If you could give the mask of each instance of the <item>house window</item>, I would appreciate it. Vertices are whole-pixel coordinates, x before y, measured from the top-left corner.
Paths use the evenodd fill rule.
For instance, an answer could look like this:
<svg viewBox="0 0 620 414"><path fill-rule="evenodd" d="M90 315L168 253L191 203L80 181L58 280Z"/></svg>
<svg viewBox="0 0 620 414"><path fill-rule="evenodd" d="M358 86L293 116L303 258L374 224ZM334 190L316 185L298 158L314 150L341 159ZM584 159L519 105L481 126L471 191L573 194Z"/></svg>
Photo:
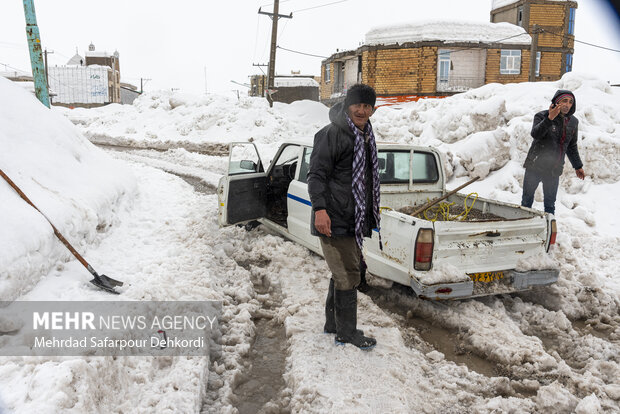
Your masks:
<svg viewBox="0 0 620 414"><path fill-rule="evenodd" d="M574 8L570 8L569 11L568 33L568 34L573 35L574 35L575 19L575 15L576 9Z"/></svg>
<svg viewBox="0 0 620 414"><path fill-rule="evenodd" d="M570 72L572 71L573 55L574 54L567 53L566 56L566 61L565 72Z"/></svg>
<svg viewBox="0 0 620 414"><path fill-rule="evenodd" d="M329 63L325 65L325 82L328 83L330 82L330 65Z"/></svg>
<svg viewBox="0 0 620 414"><path fill-rule="evenodd" d="M535 72L535 76L540 76L540 69L541 57L541 53L542 52L538 51L536 53L536 63Z"/></svg>
<svg viewBox="0 0 620 414"><path fill-rule="evenodd" d="M500 74L520 74L521 56L521 50L502 50L501 53L500 70Z"/></svg>
<svg viewBox="0 0 620 414"><path fill-rule="evenodd" d="M517 25L523 27L523 6L521 6L518 8L517 17Z"/></svg>
<svg viewBox="0 0 620 414"><path fill-rule="evenodd" d="M440 50L439 57L439 68L438 66L439 74L439 81L440 85L442 84L447 85L449 81L450 61L450 50Z"/></svg>

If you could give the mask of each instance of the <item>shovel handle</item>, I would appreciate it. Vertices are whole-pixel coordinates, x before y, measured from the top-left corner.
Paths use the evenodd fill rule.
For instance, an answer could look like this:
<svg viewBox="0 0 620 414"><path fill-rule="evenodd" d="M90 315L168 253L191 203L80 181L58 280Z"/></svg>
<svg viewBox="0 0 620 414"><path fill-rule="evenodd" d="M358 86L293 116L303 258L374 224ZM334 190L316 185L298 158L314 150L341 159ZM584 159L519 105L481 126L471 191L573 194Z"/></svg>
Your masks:
<svg viewBox="0 0 620 414"><path fill-rule="evenodd" d="M12 180L0 169L0 174L4 179L21 197L25 201L40 213L48 222L51 226L56 236L67 248L76 258L82 265L88 269L90 273L97 277L96 273L86 261L73 247L64 237L51 222L30 200Z"/></svg>

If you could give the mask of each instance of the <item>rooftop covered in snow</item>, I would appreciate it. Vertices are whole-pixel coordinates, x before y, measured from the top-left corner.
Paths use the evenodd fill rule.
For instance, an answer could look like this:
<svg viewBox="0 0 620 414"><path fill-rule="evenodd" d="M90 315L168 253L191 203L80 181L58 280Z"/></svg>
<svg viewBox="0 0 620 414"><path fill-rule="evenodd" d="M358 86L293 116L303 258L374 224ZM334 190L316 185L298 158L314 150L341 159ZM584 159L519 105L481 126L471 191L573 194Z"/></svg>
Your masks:
<svg viewBox="0 0 620 414"><path fill-rule="evenodd" d="M453 20L426 20L413 22L373 27L366 35L365 45L380 45L399 44L424 41L442 41L446 43L456 42L461 43L477 43L481 42L488 43L530 44L531 38L522 27L507 23L472 22Z"/></svg>
<svg viewBox="0 0 620 414"><path fill-rule="evenodd" d="M319 84L314 79L307 77L274 77L274 86L277 87L319 87Z"/></svg>

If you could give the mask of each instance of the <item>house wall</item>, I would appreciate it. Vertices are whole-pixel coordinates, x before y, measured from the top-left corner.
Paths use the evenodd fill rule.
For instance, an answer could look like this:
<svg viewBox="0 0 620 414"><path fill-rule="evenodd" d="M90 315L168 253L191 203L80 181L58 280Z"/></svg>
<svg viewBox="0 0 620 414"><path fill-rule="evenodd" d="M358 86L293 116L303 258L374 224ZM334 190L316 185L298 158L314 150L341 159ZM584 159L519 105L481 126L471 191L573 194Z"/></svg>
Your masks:
<svg viewBox="0 0 620 414"><path fill-rule="evenodd" d="M362 82L371 85L379 95L416 94L431 94L436 92L437 47L422 47L407 48L373 48L362 52Z"/></svg>
<svg viewBox="0 0 620 414"><path fill-rule="evenodd" d="M321 79L320 83L319 92L320 100L326 100L330 98L333 92L334 76L333 78L334 67L333 62L326 63L328 64L323 63L321 66ZM326 83L325 79L326 73L325 75L327 65L329 65L331 74L330 81Z"/></svg>
<svg viewBox="0 0 620 414"><path fill-rule="evenodd" d="M319 101L319 88L315 86L297 86L295 87L278 87L277 92L273 95L274 101L286 103L289 103L300 100L308 100Z"/></svg>
<svg viewBox="0 0 620 414"><path fill-rule="evenodd" d="M140 92L128 88L122 87L120 89L121 104L133 104L134 100L138 97L140 96Z"/></svg>
<svg viewBox="0 0 620 414"><path fill-rule="evenodd" d="M514 4L515 7L507 10L501 11L491 15L491 22L495 23L502 22L508 22L516 25L518 17L517 12L518 14L517 4Z"/></svg>
<svg viewBox="0 0 620 414"><path fill-rule="evenodd" d="M53 103L76 104L102 104L110 102L109 77L111 70L108 66L64 66L58 67L54 66L49 68L49 77L50 89L56 94L53 98Z"/></svg>
<svg viewBox="0 0 620 414"><path fill-rule="evenodd" d="M520 74L500 74L501 49L490 49L487 51L485 84L492 83L500 83L505 84L510 83L527 82L529 74L530 54L529 48L528 50L521 49L521 57Z"/></svg>
<svg viewBox="0 0 620 414"><path fill-rule="evenodd" d="M354 58L346 60L344 70L344 89L345 91L353 85L358 83L358 59L356 55Z"/></svg>
<svg viewBox="0 0 620 414"><path fill-rule="evenodd" d="M474 88L482 86L485 80L485 76L486 50L482 49L452 49L450 54L451 68L449 78L449 87L445 90L461 91L465 88ZM437 81L439 81L439 65L437 65ZM438 49L440 53L449 49Z"/></svg>

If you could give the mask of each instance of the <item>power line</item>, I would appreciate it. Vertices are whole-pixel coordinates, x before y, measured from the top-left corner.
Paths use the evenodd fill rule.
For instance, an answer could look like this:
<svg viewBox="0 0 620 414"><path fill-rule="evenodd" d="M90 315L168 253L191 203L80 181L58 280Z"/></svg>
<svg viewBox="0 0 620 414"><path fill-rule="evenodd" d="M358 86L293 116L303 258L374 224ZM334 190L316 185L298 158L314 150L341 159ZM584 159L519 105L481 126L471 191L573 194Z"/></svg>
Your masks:
<svg viewBox="0 0 620 414"><path fill-rule="evenodd" d="M585 44L590 46L599 48L615 52L620 52L620 50L610 48L582 41L575 39L574 40L575 42ZM559 34L549 30L541 29L542 32L548 33L559 37L566 38L569 36L567 35Z"/></svg>
<svg viewBox="0 0 620 414"><path fill-rule="evenodd" d="M298 10L293 11L293 13L297 13L309 10L320 8L335 4L342 3L347 1L349 0L341 0L337 1L325 4L312 7Z"/></svg>
<svg viewBox="0 0 620 414"><path fill-rule="evenodd" d="M282 47L278 45L277 48L285 50L290 52L308 56L320 58L324 58L325 59L329 57L325 56L324 56L306 53L289 49Z"/></svg>

